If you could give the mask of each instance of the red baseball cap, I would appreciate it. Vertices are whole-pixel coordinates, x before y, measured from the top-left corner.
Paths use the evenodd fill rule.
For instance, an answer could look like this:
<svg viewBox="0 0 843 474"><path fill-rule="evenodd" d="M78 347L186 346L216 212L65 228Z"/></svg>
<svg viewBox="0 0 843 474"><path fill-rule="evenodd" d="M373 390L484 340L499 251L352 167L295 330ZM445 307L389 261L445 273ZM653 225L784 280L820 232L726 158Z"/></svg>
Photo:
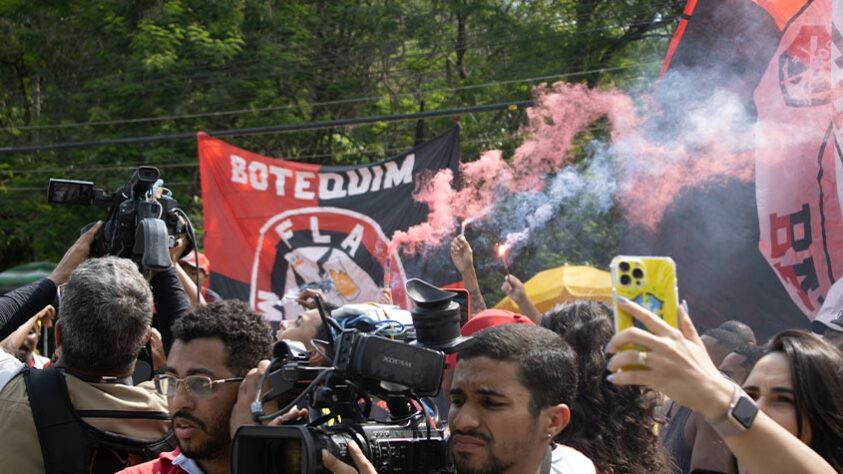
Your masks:
<svg viewBox="0 0 843 474"><path fill-rule="evenodd" d="M511 324L523 324L534 325L535 323L527 317L523 315L514 313L510 311L498 309L487 309L478 313L473 317L461 328L460 332L462 336L467 337L472 335L483 329L500 325ZM457 354L448 354L446 357L446 362L449 367L453 367L456 363Z"/></svg>
<svg viewBox="0 0 843 474"><path fill-rule="evenodd" d="M179 262L188 265L192 267L197 268L196 261L196 252L193 251L189 252L179 260ZM210 274L210 263L206 256L202 253L198 251L198 255L199 263L198 268L204 271L205 273Z"/></svg>

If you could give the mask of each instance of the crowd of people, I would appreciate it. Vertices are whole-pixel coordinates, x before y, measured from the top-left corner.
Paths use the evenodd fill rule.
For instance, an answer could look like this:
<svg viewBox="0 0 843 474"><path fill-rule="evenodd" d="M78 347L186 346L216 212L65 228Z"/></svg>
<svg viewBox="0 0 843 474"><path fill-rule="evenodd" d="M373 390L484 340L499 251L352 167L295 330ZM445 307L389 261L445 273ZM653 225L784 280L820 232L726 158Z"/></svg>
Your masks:
<svg viewBox="0 0 843 474"><path fill-rule="evenodd" d="M766 342L757 341L751 328L735 320L698 334L684 305L676 329L640 305L621 299L619 305L637 320L637 326L616 334L612 312L603 302L569 301L542 315L530 301L521 280L506 274L501 288L518 305L520 314L486 308L477 279L470 244L462 235L451 242L451 257L464 282L474 313L460 328L461 341L445 359L439 405L443 419L430 421L447 429L447 465L457 473L547 473L572 474L667 473L827 473L843 471L843 354L840 350L843 317L812 332L784 331ZM281 425L319 419L317 408L301 403L266 421L255 414L279 411L278 400L263 400L258 394L267 390L266 375L276 340L306 350L306 363L317 368L331 363L333 322L319 313L324 302L319 291L305 291L298 297L303 310L275 331L244 302L222 299L208 288L210 261L180 242L171 250L172 267L144 276L133 261L114 257L88 258L98 223L80 237L48 277L0 297L0 454L4 472L230 473L233 439L242 427L256 424ZM324 470L336 473L375 473L377 469L358 444L349 441L345 457L324 449L321 459ZM44 327L54 328L56 348L51 361L37 353L38 339ZM380 303L390 303L387 290Z"/></svg>

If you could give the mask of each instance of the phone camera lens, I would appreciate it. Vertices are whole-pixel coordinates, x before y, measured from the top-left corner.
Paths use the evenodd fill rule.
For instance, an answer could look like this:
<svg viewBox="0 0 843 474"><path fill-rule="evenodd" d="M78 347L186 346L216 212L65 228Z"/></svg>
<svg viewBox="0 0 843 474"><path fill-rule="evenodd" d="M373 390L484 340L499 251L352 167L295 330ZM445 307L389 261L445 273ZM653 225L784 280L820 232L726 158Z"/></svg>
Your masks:
<svg viewBox="0 0 843 474"><path fill-rule="evenodd" d="M620 283L625 286L629 285L630 284L632 280L630 276L628 275L621 275L620 279Z"/></svg>
<svg viewBox="0 0 843 474"><path fill-rule="evenodd" d="M641 268L637 268L632 271L633 278L639 279L643 278L644 274L643 270L639 269Z"/></svg>
<svg viewBox="0 0 843 474"><path fill-rule="evenodd" d="M619 265L619 269L623 272L628 272L630 269L630 264L627 262L621 262Z"/></svg>

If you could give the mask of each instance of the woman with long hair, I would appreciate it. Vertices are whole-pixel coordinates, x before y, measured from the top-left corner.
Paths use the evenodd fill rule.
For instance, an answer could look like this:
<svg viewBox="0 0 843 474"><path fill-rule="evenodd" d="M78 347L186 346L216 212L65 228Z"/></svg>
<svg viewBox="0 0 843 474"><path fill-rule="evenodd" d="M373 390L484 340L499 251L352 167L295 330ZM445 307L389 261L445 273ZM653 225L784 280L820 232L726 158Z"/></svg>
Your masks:
<svg viewBox="0 0 843 474"><path fill-rule="evenodd" d="M743 385L744 390L756 403L761 410L820 455L838 471L843 471L843 353L829 343L803 331L789 330L778 334L767 344L764 355L755 365Z"/></svg>
<svg viewBox="0 0 843 474"><path fill-rule="evenodd" d="M575 402L571 407L571 422L557 437L556 442L573 447L588 456L604 474L669 472L663 448L653 430L655 422L654 413L656 396L652 391L633 386L624 387L608 383L606 367L607 357L603 349L615 333L611 310L605 304L589 301L579 301L558 306L549 312L540 320L542 325L561 335L578 355L578 374L580 382Z"/></svg>
<svg viewBox="0 0 843 474"><path fill-rule="evenodd" d="M664 320L634 302L623 300L618 304L648 330L633 327L614 335L607 348L613 355L608 365L610 382L623 386L647 386L660 391L678 403L699 412L720 435L736 458L742 472L771 474L805 472L818 474L839 472L843 466L840 450L843 443L840 400L843 374L843 356L837 349L800 331L787 331L774 338L767 348L767 353L753 368L742 388L721 375L707 354L703 343L684 307L679 312L679 328L670 327Z"/></svg>

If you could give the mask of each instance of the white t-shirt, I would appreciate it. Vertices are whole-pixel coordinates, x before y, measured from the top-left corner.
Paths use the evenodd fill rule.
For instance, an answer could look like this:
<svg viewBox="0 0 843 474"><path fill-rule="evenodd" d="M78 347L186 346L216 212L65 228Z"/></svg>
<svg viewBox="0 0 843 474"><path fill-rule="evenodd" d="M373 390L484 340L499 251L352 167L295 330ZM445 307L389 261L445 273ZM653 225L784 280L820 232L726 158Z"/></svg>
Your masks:
<svg viewBox="0 0 843 474"><path fill-rule="evenodd" d="M0 391L4 388L8 382L24 369L25 364L4 350L0 349Z"/></svg>
<svg viewBox="0 0 843 474"><path fill-rule="evenodd" d="M550 472L553 474L596 474L597 470L593 462L583 454L577 450L571 447L563 445L556 445L552 452L551 467Z"/></svg>

